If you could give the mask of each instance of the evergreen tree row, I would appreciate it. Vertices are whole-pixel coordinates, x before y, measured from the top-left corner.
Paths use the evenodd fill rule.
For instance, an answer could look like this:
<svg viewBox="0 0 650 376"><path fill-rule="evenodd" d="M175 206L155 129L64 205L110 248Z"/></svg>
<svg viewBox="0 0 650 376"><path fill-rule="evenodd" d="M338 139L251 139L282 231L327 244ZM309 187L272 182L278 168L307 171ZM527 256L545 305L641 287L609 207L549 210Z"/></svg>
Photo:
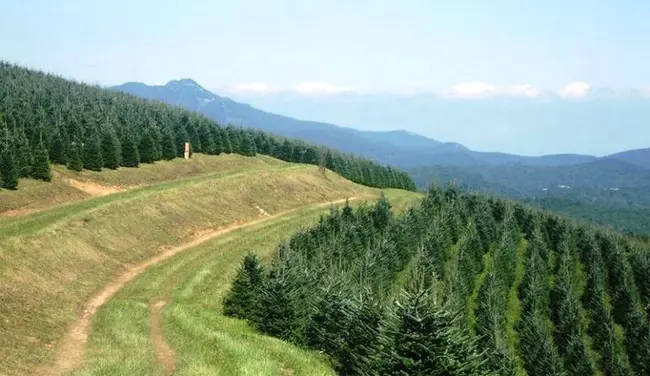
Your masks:
<svg viewBox="0 0 650 376"><path fill-rule="evenodd" d="M222 126L202 115L158 102L143 100L128 94L106 90L99 87L82 84L51 75L0 62L0 164L3 188L16 189L18 179L29 177L44 180L50 180L48 160L76 171L84 169L97 171L122 167L137 167L142 163L153 163L160 160L169 160L183 156L185 143L190 142L192 152L214 155L234 153L247 156L262 154L271 156L290 162L320 165L358 183L373 187L415 190L415 184L405 172L375 163L367 159L308 144L302 141L278 137L256 130L229 125Z"/></svg>
<svg viewBox="0 0 650 376"><path fill-rule="evenodd" d="M579 224L508 201L464 193L452 186L443 190L433 186L419 204L400 215L392 215L390 203L383 197L373 205L333 210L314 227L300 231L279 247L272 263L263 266L253 253L246 257L224 304L225 313L249 321L262 332L327 354L339 375L648 375L648 343L647 282L650 277L650 243Z"/></svg>

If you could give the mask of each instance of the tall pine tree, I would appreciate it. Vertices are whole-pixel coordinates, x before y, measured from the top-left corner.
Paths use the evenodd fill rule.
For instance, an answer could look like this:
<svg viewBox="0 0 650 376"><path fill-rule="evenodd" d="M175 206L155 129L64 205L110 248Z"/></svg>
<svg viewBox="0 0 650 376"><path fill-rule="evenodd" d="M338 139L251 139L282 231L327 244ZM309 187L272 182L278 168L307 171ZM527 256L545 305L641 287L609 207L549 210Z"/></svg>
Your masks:
<svg viewBox="0 0 650 376"><path fill-rule="evenodd" d="M255 156L256 154L255 144L253 139L250 133L246 132L242 137L240 152L242 155L249 156Z"/></svg>
<svg viewBox="0 0 650 376"><path fill-rule="evenodd" d="M70 145L68 149L67 168L73 171L81 171L83 168L82 145L78 140L74 140Z"/></svg>
<svg viewBox="0 0 650 376"><path fill-rule="evenodd" d="M140 163L154 163L154 141L152 135L150 131L145 131L142 136L138 148L140 156Z"/></svg>
<svg viewBox="0 0 650 376"><path fill-rule="evenodd" d="M102 154L102 150L101 139L98 133L96 133L89 137L84 145L83 162L83 167L86 169L96 171L100 171L104 165Z"/></svg>
<svg viewBox="0 0 650 376"><path fill-rule="evenodd" d="M105 125L102 132L102 154L104 165L104 167L111 169L116 169L120 166L121 162L122 154L121 146L118 138L112 126L110 125Z"/></svg>
<svg viewBox="0 0 650 376"><path fill-rule="evenodd" d="M177 155L175 134L169 129L164 129L162 133L163 136L162 141L162 157L166 160L170 160L174 159Z"/></svg>
<svg viewBox="0 0 650 376"><path fill-rule="evenodd" d="M67 152L64 140L59 129L54 131L50 144L49 154L51 162L56 164L65 165L67 162Z"/></svg>
<svg viewBox="0 0 650 376"><path fill-rule="evenodd" d="M138 167L140 162L140 156L135 138L133 134L128 130L124 130L122 133L121 145L122 147L122 166L129 167Z"/></svg>
<svg viewBox="0 0 650 376"><path fill-rule="evenodd" d="M31 171L31 176L35 179L46 181L51 181L50 165L49 160L47 148L41 142L36 148L34 155L33 165Z"/></svg>
<svg viewBox="0 0 650 376"><path fill-rule="evenodd" d="M2 188L13 190L17 189L18 185L19 172L17 164L14 158L14 154L12 150L12 141L7 131L5 131L4 139L0 145L0 178L2 184Z"/></svg>

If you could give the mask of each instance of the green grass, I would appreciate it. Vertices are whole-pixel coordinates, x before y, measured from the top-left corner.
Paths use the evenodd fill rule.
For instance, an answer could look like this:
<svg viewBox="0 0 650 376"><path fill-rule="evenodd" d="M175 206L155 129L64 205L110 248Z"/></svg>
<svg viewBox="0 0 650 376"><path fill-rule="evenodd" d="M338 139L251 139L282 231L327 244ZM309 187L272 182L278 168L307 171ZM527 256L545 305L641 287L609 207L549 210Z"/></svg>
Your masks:
<svg viewBox="0 0 650 376"><path fill-rule="evenodd" d="M177 159L170 161L160 161L153 164L143 164L138 168L122 168L115 170L104 170L100 173L86 170L79 172L69 170L63 166L52 166L53 182L44 182L31 179L21 179L17 191L0 190L0 221L6 220L7 215L24 215L33 212L51 208L55 206L86 199L93 196L68 184L69 179L117 188L125 188L138 187L209 174L248 170L253 169L274 168L286 164L279 160L264 156L249 158L233 154L229 155L213 156L195 154L191 160Z"/></svg>
<svg viewBox="0 0 650 376"><path fill-rule="evenodd" d="M165 263L150 269L124 288L117 296L101 309L93 325L86 367L75 375L122 375L126 374L153 375L161 374L162 370L156 362L147 325L148 317L144 314L154 302L161 300L168 302L163 312L164 332L176 354L177 366L174 375L333 375L324 358L276 339L260 335L244 322L223 316L221 312L221 302L244 255L251 250L264 258L270 257L278 244L301 227L314 221L328 209L309 206L267 222L235 231L179 255ZM403 203L414 196L399 195L394 199Z"/></svg>
<svg viewBox="0 0 650 376"><path fill-rule="evenodd" d="M35 369L53 363L59 342L69 326L76 320L86 300L125 268L159 254L168 247L185 243L203 232L234 223L244 223L261 217L257 206L272 214L351 196L376 197L380 191L352 183L330 172L324 177L315 166L289 164L264 157L249 158L245 157L220 156L210 157L215 165L219 160L230 167L216 168L217 172L145 186L106 196L90 198L57 206L24 216L0 219L0 318L0 374L16 375L33 374ZM120 332L125 341L134 340L139 328L131 327ZM419 194L389 190L398 194L404 204ZM122 169L117 172L131 173L140 169ZM124 323L120 318L114 318L115 325ZM25 192L4 192L18 195ZM129 176L128 181L138 180ZM148 168L160 168L158 164Z"/></svg>
<svg viewBox="0 0 650 376"><path fill-rule="evenodd" d="M482 261L483 267L480 273L475 277L474 284L474 289L469 299L468 308L468 323L470 329L475 330L477 322L476 313L479 304L478 299L480 290L488 274L492 270L493 254L495 245L490 245L489 251L484 254Z"/></svg>
<svg viewBox="0 0 650 376"><path fill-rule="evenodd" d="M508 340L508 346L511 354L518 354L519 344L519 335L515 328L520 319L522 311L522 307L519 298L519 288L523 280L525 272L525 265L526 251L528 247L528 241L522 237L517 252L517 263L515 280L509 291L506 315L506 337ZM517 375L526 375L521 359L517 356Z"/></svg>

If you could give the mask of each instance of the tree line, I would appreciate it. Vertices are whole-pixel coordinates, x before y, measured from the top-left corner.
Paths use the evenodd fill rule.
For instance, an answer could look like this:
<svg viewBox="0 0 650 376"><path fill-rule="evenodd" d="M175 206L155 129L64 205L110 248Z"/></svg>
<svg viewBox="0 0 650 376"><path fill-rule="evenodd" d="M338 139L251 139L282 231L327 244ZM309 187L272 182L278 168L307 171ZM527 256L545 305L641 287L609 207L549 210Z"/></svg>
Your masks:
<svg viewBox="0 0 650 376"><path fill-rule="evenodd" d="M302 141L280 137L257 130L229 125L220 125L200 114L158 102L141 99L125 93L115 92L7 63L0 61L0 188L17 189L19 178L32 178L47 181L51 180L50 163L65 165L73 171L112 169L123 167L137 167L142 163L153 163L183 156L185 143L190 142L192 152L214 155L234 153L247 156L262 154L275 157L285 161L318 165L336 172L357 183L380 188L416 189L409 175L390 166L380 165L368 159L309 144Z"/></svg>
<svg viewBox="0 0 650 376"><path fill-rule="evenodd" d="M382 196L375 204L333 209L314 226L300 231L278 247L273 261L263 265L253 252L245 257L223 305L225 314L251 322L259 331L326 354L339 375L649 375L650 341L650 243L603 229L580 224L514 202L461 192L453 186L444 189L432 187L420 203L399 216L392 213L389 200Z"/></svg>

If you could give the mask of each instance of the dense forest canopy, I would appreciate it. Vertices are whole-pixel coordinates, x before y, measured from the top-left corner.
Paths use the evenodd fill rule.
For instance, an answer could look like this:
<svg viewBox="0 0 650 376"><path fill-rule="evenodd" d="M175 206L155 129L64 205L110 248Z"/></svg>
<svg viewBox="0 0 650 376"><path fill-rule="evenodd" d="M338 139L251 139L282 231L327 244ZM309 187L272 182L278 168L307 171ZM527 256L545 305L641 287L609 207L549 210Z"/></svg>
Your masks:
<svg viewBox="0 0 650 376"><path fill-rule="evenodd" d="M246 320L265 333L326 354L340 375L650 375L650 244L643 240L627 237L601 228L586 226L510 201L463 193L453 186L446 189L432 187L419 205L398 216L392 214L390 202L382 197L375 205L333 210L314 227L298 232L287 242L279 246L273 261L263 265L253 252L245 258L223 306L226 314Z"/></svg>
<svg viewBox="0 0 650 376"><path fill-rule="evenodd" d="M388 166L382 166L367 159L246 128L220 125L202 115L158 102L143 100L128 94L111 91L6 63L0 61L0 187L16 190L19 178L29 177L47 181L51 179L48 160L53 163L66 165L73 170L85 169L98 171L104 168L138 167L140 163L151 163L183 156L184 143L189 141L193 152L217 155L221 153L235 153L252 156L258 153L297 163L320 164L355 182L374 187L415 190L415 186L408 174Z"/></svg>

